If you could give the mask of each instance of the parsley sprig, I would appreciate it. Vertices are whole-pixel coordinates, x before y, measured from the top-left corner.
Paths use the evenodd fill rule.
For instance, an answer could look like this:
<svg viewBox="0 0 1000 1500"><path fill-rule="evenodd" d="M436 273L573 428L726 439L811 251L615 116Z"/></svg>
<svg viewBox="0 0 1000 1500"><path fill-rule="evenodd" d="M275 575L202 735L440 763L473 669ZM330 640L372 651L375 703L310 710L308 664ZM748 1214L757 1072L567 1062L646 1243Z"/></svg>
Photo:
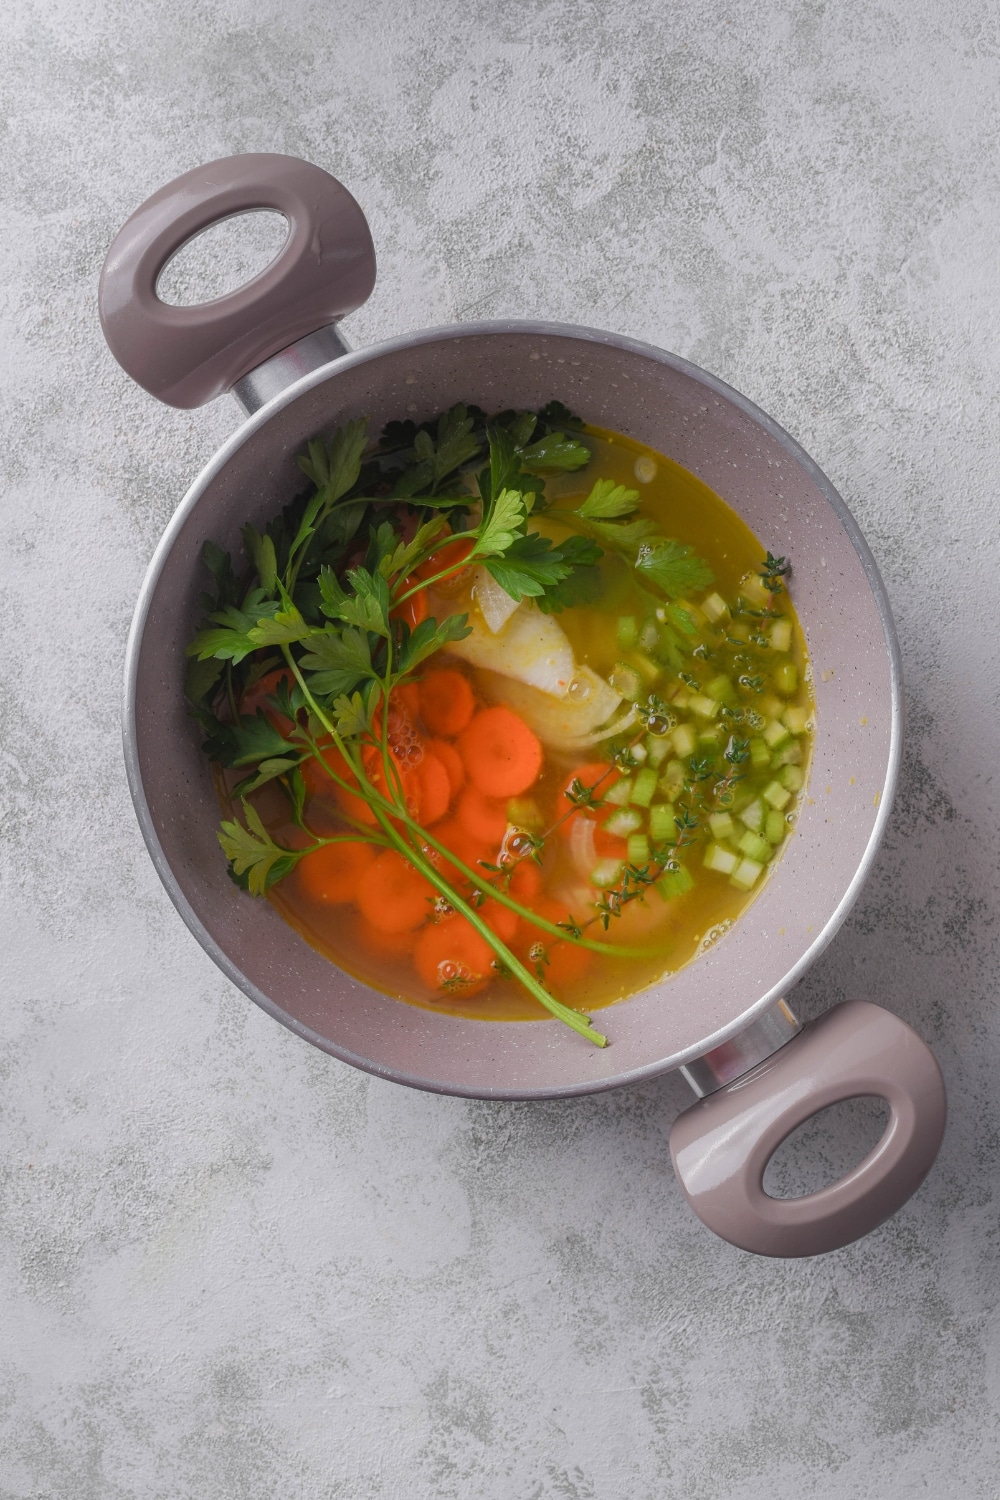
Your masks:
<svg viewBox="0 0 1000 1500"><path fill-rule="evenodd" d="M205 750L230 776L230 791L243 813L224 820L218 836L235 882L259 896L287 875L307 852L340 839L364 839L402 854L436 891L436 910L460 913L491 946L497 970L512 976L555 1016L599 1046L606 1039L545 989L542 962L532 972L498 939L479 912L487 899L509 906L550 940L573 941L601 952L633 957L648 952L589 939L572 918L555 924L522 906L509 893L510 873L520 857L539 857L545 837L523 839L520 849L494 869L471 869L411 817L388 744L391 694L437 652L470 633L465 614L423 618L407 607L416 595L470 567L482 566L514 600L531 599L542 611L560 611L594 595L600 584L599 561L608 550L629 558L639 575L669 598L711 577L690 549L657 535L652 523L627 519L635 509L636 493L601 481L573 517L573 534L557 544L532 529L531 517L546 508L545 476L580 469L590 457L571 412L552 402L538 413L504 412L489 421L477 408L458 405L431 424L389 423L378 446L370 447L365 421L347 422L326 443L316 438L298 462L310 486L259 532L250 524L242 531L247 570L238 576L231 557L209 542L203 553L215 590L204 597L205 619L188 648L187 697L207 733ZM344 820L347 831L328 839L306 822L303 766L317 762L333 784L368 802L376 826ZM269 834L251 798L271 782L285 793L299 837L292 849ZM253 716L239 711L248 689L278 667L286 674ZM455 888L458 880L472 887L467 899Z"/></svg>

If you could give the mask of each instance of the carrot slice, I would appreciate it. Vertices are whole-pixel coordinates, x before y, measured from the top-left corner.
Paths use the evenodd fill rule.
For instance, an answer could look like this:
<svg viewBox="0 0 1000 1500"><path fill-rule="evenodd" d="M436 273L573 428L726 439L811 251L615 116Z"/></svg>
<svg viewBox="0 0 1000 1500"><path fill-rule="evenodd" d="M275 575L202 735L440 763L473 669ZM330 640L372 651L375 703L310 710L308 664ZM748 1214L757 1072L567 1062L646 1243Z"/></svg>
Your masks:
<svg viewBox="0 0 1000 1500"><path fill-rule="evenodd" d="M449 540L437 553L415 569L415 577L422 580L438 578L433 587L435 592L450 596L460 590L470 570L466 566L466 562L474 546L474 539L456 534L454 540ZM446 576L437 578L439 573Z"/></svg>
<svg viewBox="0 0 1000 1500"><path fill-rule="evenodd" d="M518 933L516 947L530 967L535 965L530 951L537 945L544 949L548 961L543 966L544 981L547 987L565 986L582 976L590 964L592 956L590 952L568 941L559 939L524 920ZM545 896L531 903L532 909L552 923L565 922L570 914L566 905L553 898Z"/></svg>
<svg viewBox="0 0 1000 1500"><path fill-rule="evenodd" d="M434 888L397 850L388 850L377 856L360 877L356 887L356 900L361 913L372 926L389 934L415 930L429 915L429 900L435 896Z"/></svg>
<svg viewBox="0 0 1000 1500"><path fill-rule="evenodd" d="M465 783L465 768L460 756L452 744L444 740L436 739L427 743L427 752L437 757L445 767L449 779L452 797L460 792Z"/></svg>
<svg viewBox="0 0 1000 1500"><path fill-rule="evenodd" d="M390 618L402 620L413 630L428 616L429 608L426 592L421 590L390 610ZM405 592L413 583L412 578L405 578L400 592Z"/></svg>
<svg viewBox="0 0 1000 1500"><path fill-rule="evenodd" d="M396 686L392 691L390 701L394 704L398 701L412 720L416 720L419 715L420 707L420 691L418 683L412 681Z"/></svg>
<svg viewBox="0 0 1000 1500"><path fill-rule="evenodd" d="M420 711L424 723L433 735L453 738L469 725L475 710L475 700L471 684L463 672L450 668L438 668L428 672L420 684Z"/></svg>
<svg viewBox="0 0 1000 1500"><path fill-rule="evenodd" d="M480 860L496 863L497 845L472 834L456 817L435 827L433 831L436 839L472 869L477 870ZM460 878L445 858L432 853L435 864L455 879Z"/></svg>
<svg viewBox="0 0 1000 1500"><path fill-rule="evenodd" d="M447 813L451 800L451 784L446 767L436 755L425 754L422 760L416 768L415 775L419 790L419 819L426 827L435 824Z"/></svg>
<svg viewBox="0 0 1000 1500"><path fill-rule="evenodd" d="M343 904L354 900L360 878L377 857L372 845L359 841L349 841L323 846L305 855L296 867L296 879L301 890L309 899L329 904Z"/></svg>
<svg viewBox="0 0 1000 1500"><path fill-rule="evenodd" d="M373 826L376 821L375 814L364 799L334 782L317 759L312 758L302 764L302 774L307 789L310 795L332 802L345 814L356 821ZM346 781L352 786L357 786L357 778L341 753L330 742L320 743L324 763L332 773Z"/></svg>
<svg viewBox="0 0 1000 1500"><path fill-rule="evenodd" d="M459 799L457 810L458 817L470 834L496 848L502 840L508 825L506 800L483 796L473 785L464 790Z"/></svg>
<svg viewBox="0 0 1000 1500"><path fill-rule="evenodd" d="M471 782L481 791L495 798L515 796L529 789L535 782L542 768L543 754L541 743L526 723L507 706L498 705L479 712L458 739L458 747Z"/></svg>
<svg viewBox="0 0 1000 1500"><path fill-rule="evenodd" d="M441 998L464 999L484 989L492 975L493 952L489 945L468 923L461 915L455 914L434 925L427 926L416 941L414 960L420 979Z"/></svg>
<svg viewBox="0 0 1000 1500"><path fill-rule="evenodd" d="M513 898L526 905L531 905L541 892L543 880L542 873L538 865L531 858L523 858L515 866L511 874L509 890Z"/></svg>
<svg viewBox="0 0 1000 1500"><path fill-rule="evenodd" d="M590 966L595 955L590 951L568 942L556 942L549 950L549 962L545 969L545 983L559 998L568 1001L573 997L566 995L566 987L573 984L580 979Z"/></svg>
<svg viewBox="0 0 1000 1500"><path fill-rule="evenodd" d="M520 921L518 915L509 908L491 900L482 908L482 916L489 927L503 942L509 945L513 942L517 933Z"/></svg>

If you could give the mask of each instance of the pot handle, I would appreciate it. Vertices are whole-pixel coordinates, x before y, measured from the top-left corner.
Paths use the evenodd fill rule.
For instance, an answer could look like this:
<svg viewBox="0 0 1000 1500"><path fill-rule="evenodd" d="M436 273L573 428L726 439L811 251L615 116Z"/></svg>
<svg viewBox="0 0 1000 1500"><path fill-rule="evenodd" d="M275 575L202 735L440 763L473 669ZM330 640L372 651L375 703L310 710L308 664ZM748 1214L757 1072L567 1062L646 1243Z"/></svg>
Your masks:
<svg viewBox="0 0 1000 1500"><path fill-rule="evenodd" d="M937 1155L945 1127L946 1101L942 1074L930 1049L906 1023L877 1005L853 1000L834 1007L752 1071L686 1110L672 1125L670 1144L675 1170L689 1204L707 1226L730 1243L754 1253L778 1257L809 1256L837 1249L868 1233L897 1211L918 1188ZM837 1101L873 1095L887 1100L891 1117L879 1143L851 1172L827 1188L798 1198L774 1199L763 1191L765 1167L782 1141L810 1117Z"/></svg>
<svg viewBox="0 0 1000 1500"><path fill-rule="evenodd" d="M375 254L369 227L360 206L344 186L319 167L288 155L249 154L225 158L190 170L156 192L132 214L111 245L100 277L99 306L103 331L113 355L134 380L163 402L182 408L196 407L231 389L247 373L280 350L353 311L369 297L375 282ZM169 306L158 298L155 285L166 263L189 239L211 225L238 214L270 208L285 216L290 230L281 251L264 271L236 291L199 306Z"/></svg>

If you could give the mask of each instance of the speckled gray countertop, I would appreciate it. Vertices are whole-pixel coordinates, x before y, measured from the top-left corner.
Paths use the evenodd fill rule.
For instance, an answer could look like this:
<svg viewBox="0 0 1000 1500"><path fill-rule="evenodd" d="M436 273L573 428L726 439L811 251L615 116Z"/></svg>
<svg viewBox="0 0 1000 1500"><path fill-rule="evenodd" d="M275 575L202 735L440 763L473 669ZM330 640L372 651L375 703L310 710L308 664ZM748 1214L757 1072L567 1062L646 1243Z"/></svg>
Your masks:
<svg viewBox="0 0 1000 1500"><path fill-rule="evenodd" d="M2 31L2 595L5 626L0 714L3 999L0 1008L0 1487L1 1500L439 1500L849 1500L998 1495L998 1306L997 725L1000 145L1000 11L978 0L679 3L246 0L18 0ZM952 1118L938 1165L915 1199L869 1240L828 1257L796 1263L756 1260L710 1237L684 1207L668 1166L668 1125L689 1096L677 1077L570 1104L494 1105L419 1095L349 1070L291 1037L228 985L186 932L155 878L130 809L119 745L120 668L130 610L153 545L188 481L237 422L229 399L196 414L165 410L130 384L104 349L95 314L96 277L112 234L147 193L196 163L242 150L286 150L343 177L371 217L381 281L349 332L360 343L463 317L521 316L583 321L663 345L720 375L778 418L828 472L861 523L886 578L902 641L910 718L905 774L884 850L854 915L795 996L807 1016L850 994L882 1000L932 1041L949 1083ZM802 1142L781 1168L792 1187L856 1156L872 1125L860 1108Z"/></svg>

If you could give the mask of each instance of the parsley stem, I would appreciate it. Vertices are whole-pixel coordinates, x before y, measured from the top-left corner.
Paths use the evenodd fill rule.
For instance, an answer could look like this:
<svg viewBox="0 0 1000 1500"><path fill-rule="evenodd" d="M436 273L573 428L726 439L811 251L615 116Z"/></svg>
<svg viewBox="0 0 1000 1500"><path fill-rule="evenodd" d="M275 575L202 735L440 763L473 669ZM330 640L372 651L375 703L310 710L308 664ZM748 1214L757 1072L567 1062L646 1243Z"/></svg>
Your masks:
<svg viewBox="0 0 1000 1500"><path fill-rule="evenodd" d="M550 995L469 905L418 850L412 848L394 827L387 812L383 811L384 799L377 794L366 797L385 833L399 851L480 934L509 970L536 999L557 1018L599 1046L605 1046L608 1040L588 1025L585 1019ZM283 646L282 650L313 711L334 738L338 748L344 753L343 743L335 728L316 702L301 674L288 646ZM439 845L400 808L397 815L412 830L454 861L454 857L444 847ZM569 938L567 933L546 922L545 927L562 939ZM497 898L527 915L531 915L512 901L496 894ZM595 944L599 951L610 951L606 945ZM476 874L463 866L475 884Z"/></svg>

